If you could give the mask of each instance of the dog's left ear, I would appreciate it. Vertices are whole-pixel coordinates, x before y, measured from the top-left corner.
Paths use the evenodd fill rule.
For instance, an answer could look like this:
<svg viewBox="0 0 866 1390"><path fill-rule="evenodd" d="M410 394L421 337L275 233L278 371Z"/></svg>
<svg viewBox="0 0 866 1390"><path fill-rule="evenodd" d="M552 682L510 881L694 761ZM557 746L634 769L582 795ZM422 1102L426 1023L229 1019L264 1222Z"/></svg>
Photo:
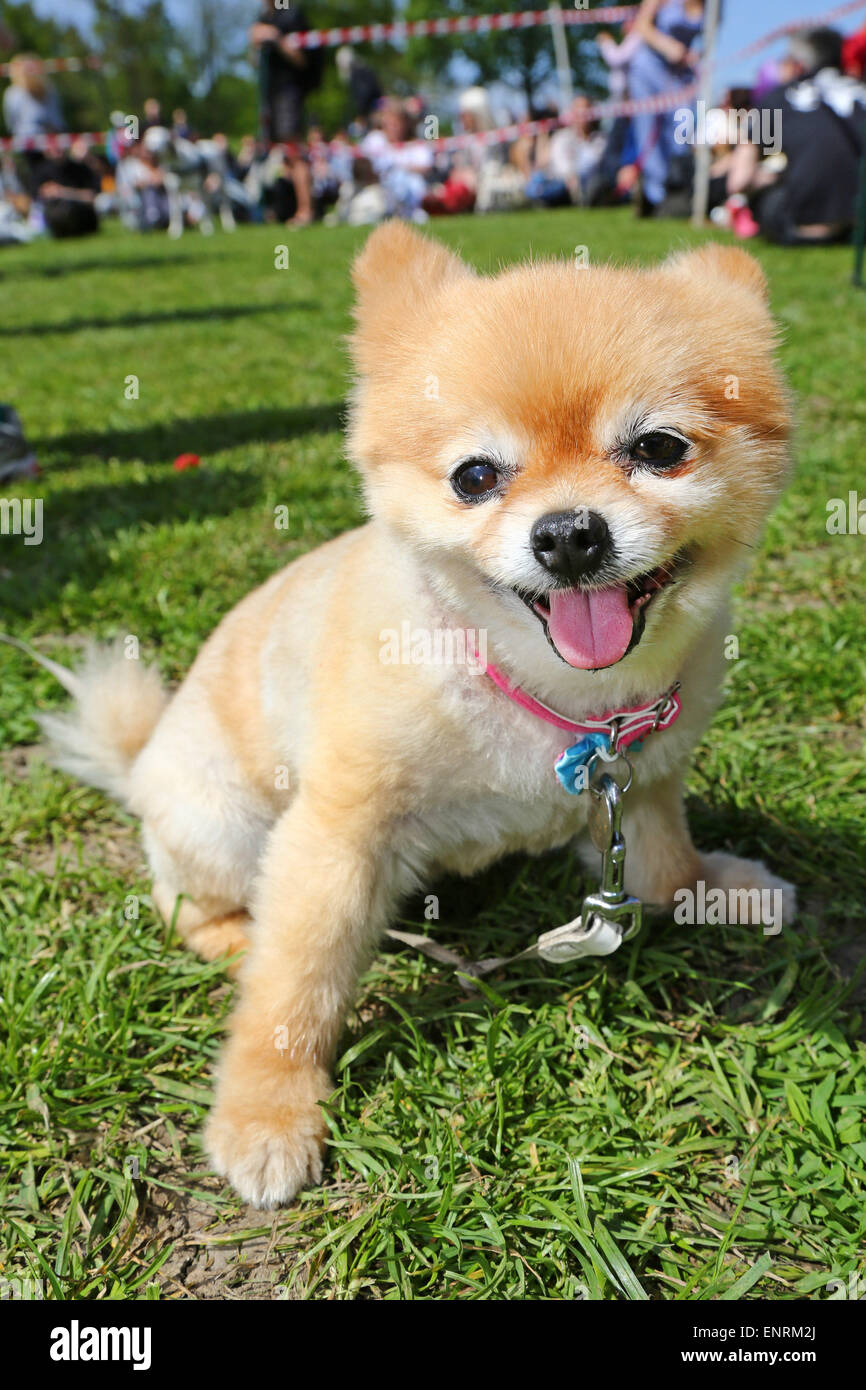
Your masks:
<svg viewBox="0 0 866 1390"><path fill-rule="evenodd" d="M691 278L722 284L726 282L750 291L767 304L769 296L767 281L762 268L755 258L738 248L717 243L710 243L696 250L677 254L667 261L664 268L671 272L686 275Z"/></svg>
<svg viewBox="0 0 866 1390"><path fill-rule="evenodd" d="M356 329L350 340L353 355L360 370L366 374L375 366L385 366L391 353L400 351L407 338L415 340L423 328L423 315L435 312L434 299L446 281L472 276L473 272L455 255L439 243L416 232L399 220L390 220L372 233L354 264L352 275L357 294L355 309Z"/></svg>

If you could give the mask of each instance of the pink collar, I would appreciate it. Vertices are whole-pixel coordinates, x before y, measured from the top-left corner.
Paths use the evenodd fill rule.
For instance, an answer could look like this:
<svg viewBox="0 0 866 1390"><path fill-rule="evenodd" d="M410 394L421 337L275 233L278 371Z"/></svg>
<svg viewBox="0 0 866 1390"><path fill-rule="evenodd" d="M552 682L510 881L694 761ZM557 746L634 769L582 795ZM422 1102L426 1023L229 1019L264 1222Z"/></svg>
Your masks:
<svg viewBox="0 0 866 1390"><path fill-rule="evenodd" d="M559 714L528 694L521 688L512 684L502 671L492 664L487 664L484 671L508 697L537 717L567 732L575 734L590 734L609 733L611 741L611 751L623 749L652 732L670 727L678 717L682 707L678 692L680 683L676 682L665 694L653 702L631 708L613 711L581 723L576 723Z"/></svg>

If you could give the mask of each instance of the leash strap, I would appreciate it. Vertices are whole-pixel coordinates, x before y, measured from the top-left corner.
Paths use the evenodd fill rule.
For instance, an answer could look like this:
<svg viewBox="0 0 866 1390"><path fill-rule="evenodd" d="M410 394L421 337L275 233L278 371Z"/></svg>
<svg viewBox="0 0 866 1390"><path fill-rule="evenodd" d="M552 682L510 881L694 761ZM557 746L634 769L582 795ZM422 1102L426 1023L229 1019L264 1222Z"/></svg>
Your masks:
<svg viewBox="0 0 866 1390"><path fill-rule="evenodd" d="M442 964L450 965L458 976L462 986L468 993L475 992L473 981L484 977L503 967L524 960L539 959L552 964L560 964L573 959L608 956L618 949L623 939L623 932L614 924L595 916L585 928L580 918L544 933L527 948L509 957L486 958L477 962L469 961L425 936L393 930L386 931L386 936L404 945L415 949Z"/></svg>

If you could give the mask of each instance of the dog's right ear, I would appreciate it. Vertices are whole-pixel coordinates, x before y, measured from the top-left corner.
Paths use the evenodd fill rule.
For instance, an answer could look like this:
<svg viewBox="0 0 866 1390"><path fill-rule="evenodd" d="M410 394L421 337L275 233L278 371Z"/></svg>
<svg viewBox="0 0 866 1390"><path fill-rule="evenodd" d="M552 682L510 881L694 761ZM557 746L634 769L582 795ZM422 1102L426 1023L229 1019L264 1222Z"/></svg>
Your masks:
<svg viewBox="0 0 866 1390"><path fill-rule="evenodd" d="M735 285L750 292L766 305L769 298L768 283L763 270L756 258L739 247L713 242L709 242L699 248L676 253L665 262L663 268L670 272L701 280L707 284L726 285Z"/></svg>
<svg viewBox="0 0 866 1390"><path fill-rule="evenodd" d="M423 334L423 320L426 313L432 312L435 296L446 281L471 276L473 272L453 253L434 240L420 235L403 222L395 219L385 223L372 233L355 261L352 274L357 296L354 314L357 326L349 342L359 371L366 374L376 366L384 367L392 353L401 351L407 339L417 340L419 333Z"/></svg>

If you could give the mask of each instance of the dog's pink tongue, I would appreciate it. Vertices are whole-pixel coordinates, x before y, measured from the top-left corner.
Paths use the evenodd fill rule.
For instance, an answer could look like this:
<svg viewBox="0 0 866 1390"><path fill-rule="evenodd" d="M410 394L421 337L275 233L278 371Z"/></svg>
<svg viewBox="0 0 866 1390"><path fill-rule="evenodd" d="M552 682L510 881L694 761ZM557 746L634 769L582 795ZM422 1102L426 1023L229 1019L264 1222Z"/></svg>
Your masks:
<svg viewBox="0 0 866 1390"><path fill-rule="evenodd" d="M633 635L633 619L629 608L626 586L585 593L577 589L552 591L549 597L548 631L557 650L566 662L580 669L596 669L613 665L624 656Z"/></svg>

